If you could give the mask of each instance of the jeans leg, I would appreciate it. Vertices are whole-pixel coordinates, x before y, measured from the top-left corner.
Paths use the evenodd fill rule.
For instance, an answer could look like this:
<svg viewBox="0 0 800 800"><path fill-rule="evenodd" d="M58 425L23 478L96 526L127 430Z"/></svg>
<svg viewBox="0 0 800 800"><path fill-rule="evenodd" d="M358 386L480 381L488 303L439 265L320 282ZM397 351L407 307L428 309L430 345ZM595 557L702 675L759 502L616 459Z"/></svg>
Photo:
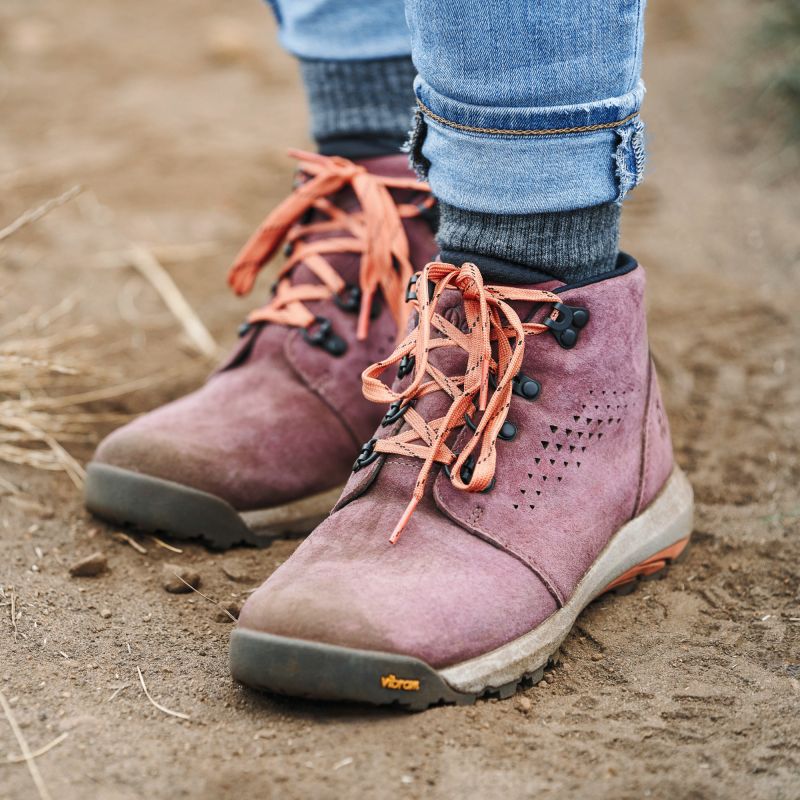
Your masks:
<svg viewBox="0 0 800 800"><path fill-rule="evenodd" d="M411 51L402 0L266 0L273 8L280 27L280 41L289 52L303 59L322 60L358 60L385 59L409 55Z"/></svg>
<svg viewBox="0 0 800 800"><path fill-rule="evenodd" d="M638 114L645 88L640 80L644 0L405 0L412 45L412 57L419 74L414 87L420 108L413 144L414 158L439 198L461 209L502 214L523 214L577 209L621 199L640 179L644 161L643 128Z"/></svg>

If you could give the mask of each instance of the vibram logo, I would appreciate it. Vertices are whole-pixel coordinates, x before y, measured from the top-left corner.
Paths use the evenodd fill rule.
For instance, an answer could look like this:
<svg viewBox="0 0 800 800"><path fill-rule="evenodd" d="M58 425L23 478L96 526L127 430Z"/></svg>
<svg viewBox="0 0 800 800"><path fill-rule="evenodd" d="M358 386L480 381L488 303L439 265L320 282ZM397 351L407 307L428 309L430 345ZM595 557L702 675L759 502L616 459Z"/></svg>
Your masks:
<svg viewBox="0 0 800 800"><path fill-rule="evenodd" d="M406 691L420 691L420 683L419 679L407 679L399 678L393 674L381 676L380 680L382 688L393 690Z"/></svg>

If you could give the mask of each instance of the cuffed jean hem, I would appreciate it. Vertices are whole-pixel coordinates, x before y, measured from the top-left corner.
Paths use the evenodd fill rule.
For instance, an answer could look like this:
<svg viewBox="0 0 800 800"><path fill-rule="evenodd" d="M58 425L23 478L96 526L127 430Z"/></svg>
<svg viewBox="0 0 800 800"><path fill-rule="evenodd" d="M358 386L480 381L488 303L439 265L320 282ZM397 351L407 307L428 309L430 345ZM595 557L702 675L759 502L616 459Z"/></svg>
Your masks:
<svg viewBox="0 0 800 800"><path fill-rule="evenodd" d="M626 95L585 104L544 108L499 108L468 105L442 96L418 77L414 86L419 103L416 124L409 143L413 163L418 173L429 181L435 195L451 205L471 211L506 214L525 214L578 209L612 201L619 202L641 180L644 164L644 131L638 114L644 91L642 83Z"/></svg>

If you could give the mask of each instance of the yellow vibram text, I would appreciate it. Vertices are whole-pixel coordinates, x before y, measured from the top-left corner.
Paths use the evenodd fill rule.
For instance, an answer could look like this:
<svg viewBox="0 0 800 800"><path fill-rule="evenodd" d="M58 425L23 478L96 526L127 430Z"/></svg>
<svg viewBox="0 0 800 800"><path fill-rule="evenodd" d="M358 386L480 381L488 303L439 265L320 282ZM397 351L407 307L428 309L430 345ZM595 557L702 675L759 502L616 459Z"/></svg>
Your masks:
<svg viewBox="0 0 800 800"><path fill-rule="evenodd" d="M382 688L393 690L408 691L420 691L420 683L419 679L409 679L399 678L393 674L381 676L380 680Z"/></svg>

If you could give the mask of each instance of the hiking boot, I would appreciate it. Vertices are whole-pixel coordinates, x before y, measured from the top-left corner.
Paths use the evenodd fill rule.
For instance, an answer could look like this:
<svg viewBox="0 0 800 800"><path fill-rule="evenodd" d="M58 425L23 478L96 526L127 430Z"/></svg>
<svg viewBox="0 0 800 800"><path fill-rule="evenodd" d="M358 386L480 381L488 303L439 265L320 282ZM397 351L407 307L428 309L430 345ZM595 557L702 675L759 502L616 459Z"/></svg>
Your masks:
<svg viewBox="0 0 800 800"><path fill-rule="evenodd" d="M363 439L371 434L384 412L361 396L361 370L393 351L410 309L403 298L414 260L431 258L435 251L430 218L433 202L427 186L413 178L403 154L352 162L342 158L294 152L299 161L300 178L294 192L269 216L244 247L228 279L237 294L248 293L263 266L282 244L287 256L267 305L249 314L233 352L202 388L139 418L111 434L100 445L87 470L86 507L101 517L149 531L161 531L183 538L200 538L216 548L240 543L261 544L278 534L308 531L328 513L341 492Z"/></svg>
<svg viewBox="0 0 800 800"><path fill-rule="evenodd" d="M246 602L232 640L231 664L234 676L248 685L291 695L423 708L439 702L467 703L488 692L508 697L525 677L537 681L586 604L605 592L657 572L684 551L692 529L692 490L680 469L674 465L668 425L647 343L643 270L628 256L621 256L614 271L590 282L567 286L551 280L524 287L486 286L476 265L429 264L411 287L418 322L392 355L364 372L364 394L377 402L391 403L383 424L363 448L336 509ZM413 369L389 388L380 378L403 364Z"/></svg>

